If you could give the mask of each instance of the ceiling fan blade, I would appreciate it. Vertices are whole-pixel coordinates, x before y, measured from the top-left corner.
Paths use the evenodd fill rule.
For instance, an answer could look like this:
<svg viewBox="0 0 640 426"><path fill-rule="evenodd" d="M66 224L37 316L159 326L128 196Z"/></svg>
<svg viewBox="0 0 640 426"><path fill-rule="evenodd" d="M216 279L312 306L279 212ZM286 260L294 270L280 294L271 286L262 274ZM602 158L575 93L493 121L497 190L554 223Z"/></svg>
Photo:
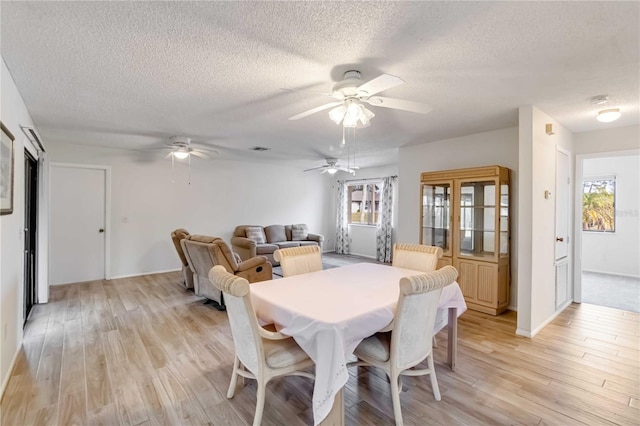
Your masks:
<svg viewBox="0 0 640 426"><path fill-rule="evenodd" d="M192 155L203 159L210 160L211 158L210 156L202 152L193 150L189 152Z"/></svg>
<svg viewBox="0 0 640 426"><path fill-rule="evenodd" d="M168 153L164 158L166 159L169 158L173 155L173 152Z"/></svg>
<svg viewBox="0 0 640 426"><path fill-rule="evenodd" d="M342 104L342 102L330 102L332 103L325 104L320 106L304 112L293 116L288 119L290 120L297 120L321 111L328 109L332 107L337 106Z"/></svg>
<svg viewBox="0 0 640 426"><path fill-rule="evenodd" d="M328 169L326 169L324 170L319 174L323 174L328 172Z"/></svg>
<svg viewBox="0 0 640 426"><path fill-rule="evenodd" d="M363 100L373 106L389 108L402 110L417 113L423 114L427 114L433 110L433 107L430 105L417 102L399 99L384 97L376 96L365 100Z"/></svg>
<svg viewBox="0 0 640 426"><path fill-rule="evenodd" d="M304 172L316 170L323 169L329 167L326 165L321 166L317 167L304 170Z"/></svg>
<svg viewBox="0 0 640 426"><path fill-rule="evenodd" d="M395 87L404 83L404 81L399 77L388 74L384 74L359 86L357 89L358 92L366 92L366 96L371 96L382 91Z"/></svg>

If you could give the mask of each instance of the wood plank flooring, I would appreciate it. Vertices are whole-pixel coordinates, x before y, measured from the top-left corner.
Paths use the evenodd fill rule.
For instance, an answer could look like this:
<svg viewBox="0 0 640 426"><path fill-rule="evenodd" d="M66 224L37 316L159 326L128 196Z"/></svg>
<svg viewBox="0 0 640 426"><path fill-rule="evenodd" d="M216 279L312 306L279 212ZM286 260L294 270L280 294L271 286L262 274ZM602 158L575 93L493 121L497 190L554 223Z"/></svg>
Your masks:
<svg viewBox="0 0 640 426"><path fill-rule="evenodd" d="M0 408L2 425L185 425L189 424L238 425L251 424L255 407L256 389L253 380L239 385L233 400L225 397L232 369L233 345L226 314L218 311L181 286L179 272L52 287L50 304L36 306L25 331L25 340ZM427 377L404 377L401 397L404 420L407 425L499 424L554 425L640 425L639 314L607 308L575 303L532 339L515 336L516 314L512 312L496 317L468 311L459 319L458 368L452 373L444 364L447 352L446 331L441 332L436 353L436 369L443 400L434 402ZM383 371L371 368L350 368L351 377L345 389L346 425L392 425L393 421L390 388ZM312 382L306 378L294 377L273 380L268 386L263 425L313 425L311 407Z"/></svg>

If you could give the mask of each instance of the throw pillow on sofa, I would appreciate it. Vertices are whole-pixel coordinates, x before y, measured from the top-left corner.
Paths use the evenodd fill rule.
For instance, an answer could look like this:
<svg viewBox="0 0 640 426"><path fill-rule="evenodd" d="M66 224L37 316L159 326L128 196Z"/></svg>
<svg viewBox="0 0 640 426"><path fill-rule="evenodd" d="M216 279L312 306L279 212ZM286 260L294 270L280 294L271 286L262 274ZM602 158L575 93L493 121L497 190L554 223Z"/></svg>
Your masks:
<svg viewBox="0 0 640 426"><path fill-rule="evenodd" d="M245 230L246 238L253 240L258 244L262 244L266 243L266 238L262 227L258 226L254 226L256 227L246 227Z"/></svg>
<svg viewBox="0 0 640 426"><path fill-rule="evenodd" d="M308 235L309 233L308 226L305 224L295 224L293 225L292 226L292 241L298 241L307 240Z"/></svg>
<svg viewBox="0 0 640 426"><path fill-rule="evenodd" d="M288 240L287 239L284 225L271 225L264 228L264 232L265 232L268 243L283 242Z"/></svg>

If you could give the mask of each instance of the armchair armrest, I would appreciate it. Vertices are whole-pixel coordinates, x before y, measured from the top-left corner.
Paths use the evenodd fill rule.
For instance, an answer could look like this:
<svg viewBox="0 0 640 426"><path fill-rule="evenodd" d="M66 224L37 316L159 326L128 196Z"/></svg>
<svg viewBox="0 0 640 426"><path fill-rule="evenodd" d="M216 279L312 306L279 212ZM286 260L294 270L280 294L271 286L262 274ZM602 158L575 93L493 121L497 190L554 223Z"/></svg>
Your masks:
<svg viewBox="0 0 640 426"><path fill-rule="evenodd" d="M244 237L235 236L231 238L231 243L234 250L240 257L243 260L247 260L256 256L257 252L257 244L254 240Z"/></svg>
<svg viewBox="0 0 640 426"><path fill-rule="evenodd" d="M242 272L264 264L268 262L267 258L264 256L258 256L251 258L242 262L238 264L238 271Z"/></svg>
<svg viewBox="0 0 640 426"><path fill-rule="evenodd" d="M243 248L250 249L253 247L256 247L256 243L254 240L244 237L232 237L231 240L232 245L235 246Z"/></svg>

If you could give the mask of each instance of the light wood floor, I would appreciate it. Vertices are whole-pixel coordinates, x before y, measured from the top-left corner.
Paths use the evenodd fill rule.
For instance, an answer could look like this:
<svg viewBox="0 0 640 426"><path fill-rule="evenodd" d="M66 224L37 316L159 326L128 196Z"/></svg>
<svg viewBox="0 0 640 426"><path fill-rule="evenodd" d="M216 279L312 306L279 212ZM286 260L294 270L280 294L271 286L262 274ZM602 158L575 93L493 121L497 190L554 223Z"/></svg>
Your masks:
<svg viewBox="0 0 640 426"><path fill-rule="evenodd" d="M239 387L233 400L225 397L232 367L233 345L226 314L214 309L180 286L179 272L53 287L49 304L37 306L27 326L24 343L1 405L2 426L41 424L116 424L181 424L250 425L255 405L256 386L252 380ZM639 314L589 305L572 305L532 340L515 336L515 312L495 317L469 311L460 317L458 369L452 373L444 364L447 340L443 331L439 337L440 346L436 349L436 369L443 400L434 402L427 377L405 377L401 398L406 425L453 424L599 425L639 423ZM393 424L389 384L381 370L353 367L345 393L347 425L370 425ZM263 425L312 425L311 402L312 382L302 377L276 379L268 385Z"/></svg>

